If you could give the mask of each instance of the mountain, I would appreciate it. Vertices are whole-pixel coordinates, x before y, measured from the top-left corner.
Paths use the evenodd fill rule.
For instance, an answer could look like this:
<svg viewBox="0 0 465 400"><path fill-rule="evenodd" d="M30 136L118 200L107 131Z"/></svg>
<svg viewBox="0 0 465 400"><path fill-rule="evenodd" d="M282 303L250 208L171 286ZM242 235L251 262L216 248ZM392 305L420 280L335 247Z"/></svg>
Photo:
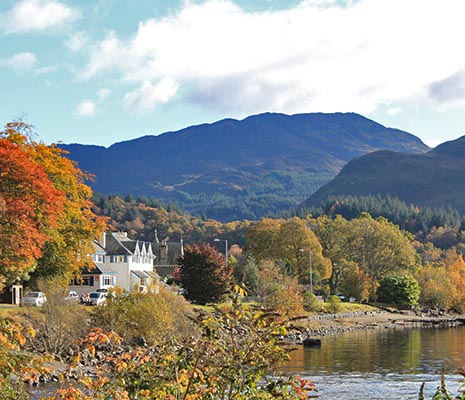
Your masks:
<svg viewBox="0 0 465 400"><path fill-rule="evenodd" d="M408 203L437 207L441 207L449 205L465 214L465 136L453 141L447 142L424 154L407 154L389 151L379 151L359 157L349 162L333 180L322 187L308 198L303 204L303 208L317 205L330 196L352 195L357 196L364 196L377 194L394 196Z"/></svg>
<svg viewBox="0 0 465 400"><path fill-rule="evenodd" d="M179 131L144 137L114 144L108 148L81 144L60 145L69 153L69 157L78 162L80 168L95 175L94 190L104 194L131 194L135 196L153 196L164 202L172 202L195 214L201 214L224 221L236 219L254 219L269 213L286 209L297 204L335 176L345 164L353 158L377 150L384 149L414 153L423 153L429 149L418 138L406 132L385 127L360 115L352 113L325 114L321 113L289 115L274 113L267 113L248 117L243 120L226 119L214 123L188 127Z"/></svg>

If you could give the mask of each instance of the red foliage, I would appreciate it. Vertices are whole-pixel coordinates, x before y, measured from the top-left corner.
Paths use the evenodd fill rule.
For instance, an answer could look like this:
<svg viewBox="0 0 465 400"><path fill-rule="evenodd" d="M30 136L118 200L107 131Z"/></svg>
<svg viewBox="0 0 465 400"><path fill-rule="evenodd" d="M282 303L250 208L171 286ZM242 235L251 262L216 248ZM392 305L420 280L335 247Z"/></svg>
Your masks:
<svg viewBox="0 0 465 400"><path fill-rule="evenodd" d="M216 302L221 301L226 294L231 290L233 279L232 270L231 266L226 265L225 257L219 254L216 249L207 244L189 245L184 250L184 255L181 260L181 279L183 287L187 290L186 297L190 300L199 304L205 304L209 302Z"/></svg>
<svg viewBox="0 0 465 400"><path fill-rule="evenodd" d="M54 188L43 167L35 163L28 154L19 146L5 139L0 139L0 273L3 277L4 282L13 281L20 278L32 268L35 260L41 256L41 247L48 238L47 230L55 225L64 205L65 197L64 193Z"/></svg>

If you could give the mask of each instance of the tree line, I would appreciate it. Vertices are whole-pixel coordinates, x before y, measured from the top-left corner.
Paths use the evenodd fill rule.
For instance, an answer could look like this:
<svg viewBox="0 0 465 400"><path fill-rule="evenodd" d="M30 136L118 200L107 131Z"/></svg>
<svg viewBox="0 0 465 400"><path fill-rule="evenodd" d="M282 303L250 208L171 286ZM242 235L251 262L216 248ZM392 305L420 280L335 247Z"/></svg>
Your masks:
<svg viewBox="0 0 465 400"><path fill-rule="evenodd" d="M297 211L297 215L303 216L309 214L316 217L326 215L330 217L334 217L340 215L347 219L352 219L358 217L362 212L366 212L375 217L383 217L397 225L402 229L410 232L425 240L429 234L440 227L451 232L456 236L465 230L465 224L463 215L453 208L449 206L435 208L427 206L420 206L412 204L408 204L394 196L387 195L353 196L347 195L345 196L332 196L328 198L316 207L307 207L303 206ZM448 243L450 247L460 242L462 238L458 237L454 244Z"/></svg>
<svg viewBox="0 0 465 400"><path fill-rule="evenodd" d="M315 294L328 299L340 293L359 302L377 301L414 306L418 304L426 306L453 309L461 312L465 310L465 261L455 246L445 250L434 246L432 242L420 242L410 233L382 217L374 218L369 213L362 213L356 218L349 220L338 214L334 219L327 216L283 219L264 218L252 224L246 233L246 244L243 249L231 248L227 262L214 256L217 252L209 244L190 246L186 248L178 281L186 288L188 299L202 304L219 301L236 285L243 288L248 294L257 298L265 305L292 316L320 307L315 301ZM197 287L203 287L198 296Z"/></svg>
<svg viewBox="0 0 465 400"><path fill-rule="evenodd" d="M286 286L287 294L282 296L289 298L291 292L301 292L299 285L309 285L309 253L312 258L312 281L315 292L329 296L342 292L347 296L364 301L377 299L377 289L382 281L387 283L389 275L397 275L397 282L407 282L403 277L414 277L421 287L420 302L428 306L462 308L460 302L463 295L458 280L454 283L452 270L457 267L460 271L465 246L462 218L457 211L447 208L436 209L415 207L391 197L370 196L366 198L349 198L327 201L327 213L306 214L299 217L275 218L263 218L258 221L236 221L224 224L214 220L207 220L190 216L172 207L169 211L154 199L96 195L97 214L110 217L110 224L118 229L127 231L135 238L151 241L156 228L162 237L168 236L175 240L183 237L186 244L212 243L214 238L227 239L230 245L237 245L241 252L232 257L234 281L225 286L230 288L234 284L244 284L250 294L269 299L276 298L277 286ZM308 294L303 293L301 297L302 302ZM437 280L442 280L442 285L436 284Z"/></svg>

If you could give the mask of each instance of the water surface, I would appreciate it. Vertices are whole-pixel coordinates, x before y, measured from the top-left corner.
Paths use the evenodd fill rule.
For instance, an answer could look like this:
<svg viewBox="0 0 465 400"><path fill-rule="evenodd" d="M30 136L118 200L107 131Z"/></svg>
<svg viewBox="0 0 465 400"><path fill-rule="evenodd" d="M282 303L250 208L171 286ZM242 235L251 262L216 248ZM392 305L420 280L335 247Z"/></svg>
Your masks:
<svg viewBox="0 0 465 400"><path fill-rule="evenodd" d="M320 399L417 399L421 383L426 381L425 398L431 398L440 382L441 370L445 371L447 383L452 394L456 395L463 379L457 372L459 367L465 366L465 327L449 329L378 329L363 331L353 331L331 336L323 337L321 348L304 348L300 345L291 354L291 359L285 369L287 372L311 378L319 390Z"/></svg>

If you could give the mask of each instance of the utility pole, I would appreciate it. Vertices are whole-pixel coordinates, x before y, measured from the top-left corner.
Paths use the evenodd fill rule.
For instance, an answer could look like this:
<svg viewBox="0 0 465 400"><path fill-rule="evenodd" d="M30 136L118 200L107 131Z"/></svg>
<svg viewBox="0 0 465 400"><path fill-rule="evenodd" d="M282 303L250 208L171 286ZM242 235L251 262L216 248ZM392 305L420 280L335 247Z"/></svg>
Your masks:
<svg viewBox="0 0 465 400"><path fill-rule="evenodd" d="M309 256L309 278L310 288L310 292L313 293L313 280L312 261L312 254L311 250L308 250ZM300 252L305 252L305 249L301 249L303 248L299 249Z"/></svg>
<svg viewBox="0 0 465 400"><path fill-rule="evenodd" d="M217 242L225 242L225 260L226 268L228 265L228 240L226 239L219 239L217 238L212 241Z"/></svg>

